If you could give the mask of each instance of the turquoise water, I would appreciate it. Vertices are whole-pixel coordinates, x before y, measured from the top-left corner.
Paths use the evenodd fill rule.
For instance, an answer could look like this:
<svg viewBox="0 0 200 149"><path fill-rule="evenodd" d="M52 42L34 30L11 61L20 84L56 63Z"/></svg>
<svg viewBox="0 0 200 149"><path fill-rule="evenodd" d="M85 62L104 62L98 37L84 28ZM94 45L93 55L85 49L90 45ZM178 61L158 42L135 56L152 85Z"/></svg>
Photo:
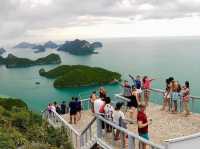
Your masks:
<svg viewBox="0 0 200 149"><path fill-rule="evenodd" d="M171 37L167 38L134 38L112 39L101 39L100 41L104 44L103 48L98 50L100 54L88 56L75 56L62 52L58 52L55 50L48 50L44 53L35 54L31 49L10 49L9 52L21 57L26 57L34 59L47 55L52 52L57 53L62 57L62 64L81 64L106 68L111 70L119 72L127 79L129 73L133 74L148 75L158 79L152 83L154 88L164 88L165 85L164 80L169 76L173 76L182 83L186 80L190 80L192 93L193 95L200 96L199 88L200 60L199 58L200 54L200 37ZM55 100L59 102L63 100L68 100L72 96L76 96L80 94L83 98L88 97L90 93L99 87L70 88L59 90L53 88L53 81L39 76L38 71L41 68L50 69L55 67L58 65L48 66L37 66L26 68L7 69L3 66L0 66L0 95L5 96L17 97L23 99L29 106L33 110L38 112L45 108L48 103ZM116 85L107 85L105 87L110 94L120 92L121 90L120 86ZM196 102L196 111L198 111L200 104ZM35 84L36 80L42 83L39 85Z"/></svg>

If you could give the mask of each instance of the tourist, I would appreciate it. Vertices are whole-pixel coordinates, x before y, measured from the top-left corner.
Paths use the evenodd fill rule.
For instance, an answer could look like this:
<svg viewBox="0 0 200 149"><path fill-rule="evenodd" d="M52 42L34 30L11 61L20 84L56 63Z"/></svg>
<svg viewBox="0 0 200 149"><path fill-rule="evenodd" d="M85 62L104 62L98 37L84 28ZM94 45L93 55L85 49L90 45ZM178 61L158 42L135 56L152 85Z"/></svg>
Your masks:
<svg viewBox="0 0 200 149"><path fill-rule="evenodd" d="M169 77L167 80L166 78L166 88L164 94L163 101L163 105L161 109L161 111L164 111L168 104L169 107L170 105L170 91L171 81Z"/></svg>
<svg viewBox="0 0 200 149"><path fill-rule="evenodd" d="M61 105L61 114L65 114L66 112L66 102L64 100Z"/></svg>
<svg viewBox="0 0 200 149"><path fill-rule="evenodd" d="M112 105L111 106L111 101L110 97L107 97L105 101L106 103L105 108L104 106L105 118L108 120L113 121L113 117L114 109ZM111 126L107 124L106 127L107 132L111 132L112 131L112 127Z"/></svg>
<svg viewBox="0 0 200 149"><path fill-rule="evenodd" d="M137 74L136 79L131 75L128 76L133 80L133 83L136 88L138 94L138 98L140 102L141 100L142 94L141 96L142 92L142 90L141 86L142 88L141 78L139 74L138 76Z"/></svg>
<svg viewBox="0 0 200 149"><path fill-rule="evenodd" d="M151 83L151 82L156 79L151 79L147 76L144 76L143 78L143 82L144 96L144 101L147 107L148 105L150 95Z"/></svg>
<svg viewBox="0 0 200 149"><path fill-rule="evenodd" d="M58 105L56 101L54 102L54 106L55 108L57 113L60 114L61 114L61 109L59 103Z"/></svg>
<svg viewBox="0 0 200 149"><path fill-rule="evenodd" d="M69 104L70 112L70 124L72 124L73 123L72 120L74 120L74 125L75 123L76 125L76 116L77 112L76 105L74 97L72 97L72 99Z"/></svg>
<svg viewBox="0 0 200 149"><path fill-rule="evenodd" d="M136 120L137 111L138 105L140 102L138 98L138 93L135 87L132 87L132 94L130 98L130 102L128 102L128 105L127 105L129 109L129 115L130 119L135 120Z"/></svg>
<svg viewBox="0 0 200 149"><path fill-rule="evenodd" d="M116 106L113 114L113 122L117 125L122 127L127 128L127 126L125 126L125 116L123 112L122 113L121 108L123 104L124 103L119 102L115 104L117 105ZM115 140L119 140L121 138L119 137L120 131L118 130L116 130L115 136Z"/></svg>
<svg viewBox="0 0 200 149"><path fill-rule="evenodd" d="M81 118L81 111L82 109L81 102L77 96L75 99L76 106L77 116L77 120L78 122Z"/></svg>
<svg viewBox="0 0 200 149"><path fill-rule="evenodd" d="M132 93L131 88L131 87L128 82L128 80L127 82L125 79L124 84L121 84L124 89L123 96L127 98L130 98Z"/></svg>
<svg viewBox="0 0 200 149"><path fill-rule="evenodd" d="M99 97L103 99L104 98L105 100L106 96L107 98L106 91L103 87L100 87L99 92Z"/></svg>
<svg viewBox="0 0 200 149"><path fill-rule="evenodd" d="M185 116L188 116L190 113L189 106L190 94L190 90L189 81L185 81L185 87L184 85L182 93L183 95L183 102L185 114Z"/></svg>
<svg viewBox="0 0 200 149"><path fill-rule="evenodd" d="M149 122L148 122L146 113L145 112L146 104L140 104L138 109L137 120L138 126L138 130L139 136L147 140L149 140L148 127L152 122L151 118ZM139 144L139 149L146 149L146 144L141 142Z"/></svg>
<svg viewBox="0 0 200 149"><path fill-rule="evenodd" d="M172 91L171 95L172 105L172 113L176 113L177 111L178 102L180 99L181 95L180 90L181 92L181 87L180 89L179 85L177 81L172 81Z"/></svg>
<svg viewBox="0 0 200 149"><path fill-rule="evenodd" d="M97 98L96 93L96 91L93 91L92 95L90 96L91 110L94 114L94 103Z"/></svg>
<svg viewBox="0 0 200 149"><path fill-rule="evenodd" d="M99 98L97 98L94 102L94 113L99 114L103 112L101 111L105 105L105 101Z"/></svg>

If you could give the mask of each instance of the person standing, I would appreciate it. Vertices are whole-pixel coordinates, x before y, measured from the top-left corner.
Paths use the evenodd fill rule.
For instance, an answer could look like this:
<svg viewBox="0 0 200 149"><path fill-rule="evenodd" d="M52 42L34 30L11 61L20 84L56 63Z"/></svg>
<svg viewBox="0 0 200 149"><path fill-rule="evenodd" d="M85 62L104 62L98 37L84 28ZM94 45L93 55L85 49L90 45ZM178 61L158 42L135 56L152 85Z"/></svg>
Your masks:
<svg viewBox="0 0 200 149"><path fill-rule="evenodd" d="M61 105L61 114L65 114L66 112L66 104L64 100Z"/></svg>
<svg viewBox="0 0 200 149"><path fill-rule="evenodd" d="M190 88L189 81L185 81L185 87L184 85L182 93L183 95L183 102L185 114L185 116L188 116L190 113L189 107L190 93Z"/></svg>
<svg viewBox="0 0 200 149"><path fill-rule="evenodd" d="M91 110L94 114L94 103L97 98L96 93L96 91L93 91L91 96L90 97Z"/></svg>
<svg viewBox="0 0 200 149"><path fill-rule="evenodd" d="M152 79L147 76L144 76L143 78L143 82L144 96L144 101L146 105L147 106L148 106L150 94L151 84L153 80L154 80L156 79Z"/></svg>
<svg viewBox="0 0 200 149"><path fill-rule="evenodd" d="M100 87L99 92L99 96L101 99L105 99L107 97L106 92L106 90L102 87Z"/></svg>
<svg viewBox="0 0 200 149"><path fill-rule="evenodd" d="M81 102L77 96L75 99L76 106L77 116L77 120L78 122L81 118L81 113L82 107Z"/></svg>
<svg viewBox="0 0 200 149"><path fill-rule="evenodd" d="M149 121L151 122L148 122L146 113L145 112L146 105L144 104L140 104L139 106L139 110L137 116L138 130L139 136L147 140L149 140L148 127L152 122L152 120ZM139 145L139 149L146 149L146 145L147 146L145 143L140 142Z"/></svg>
<svg viewBox="0 0 200 149"><path fill-rule="evenodd" d="M69 104L70 112L70 124L72 124L72 120L74 120L74 124L76 124L76 115L77 113L76 104L74 100L75 100L73 96L72 99Z"/></svg>

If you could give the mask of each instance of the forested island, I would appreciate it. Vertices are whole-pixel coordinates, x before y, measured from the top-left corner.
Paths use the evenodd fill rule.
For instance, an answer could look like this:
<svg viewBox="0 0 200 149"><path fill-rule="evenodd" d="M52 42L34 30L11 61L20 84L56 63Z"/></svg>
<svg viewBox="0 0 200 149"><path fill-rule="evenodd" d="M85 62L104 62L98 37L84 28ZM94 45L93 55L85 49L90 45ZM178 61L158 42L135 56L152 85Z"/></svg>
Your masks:
<svg viewBox="0 0 200 149"><path fill-rule="evenodd" d="M1 98L0 96L0 148L3 149L14 149L18 148L31 149L62 149L60 148L72 149L72 145L69 141L68 136L60 129L55 129L48 124L47 122L42 119L42 116L35 113L29 110L27 105L22 100L18 99L6 98Z"/></svg>
<svg viewBox="0 0 200 149"><path fill-rule="evenodd" d="M100 42L95 42L91 43L85 40L76 39L72 41L67 41L63 44L59 45L54 42L50 41L47 42L43 44L35 44L26 42L22 42L16 45L14 48L20 48L22 49L27 48L31 49L35 49L38 51L34 51L35 53L44 52L46 51L46 48L57 49L58 51L62 51L67 52L74 55L86 55L95 54L99 53L95 50L98 48L104 47L102 46L104 45Z"/></svg>
<svg viewBox="0 0 200 149"><path fill-rule="evenodd" d="M114 83L116 79L119 80L121 79L121 74L107 70L102 68L85 66L83 65L61 65L63 66L58 66L57 68L50 70L46 72L44 69L40 69L39 72L40 75L48 78L52 78L55 79L54 83L54 87L57 88L77 87L86 86L101 85L105 84Z"/></svg>
<svg viewBox="0 0 200 149"><path fill-rule="evenodd" d="M0 64L2 65L6 65L7 68L11 68L28 67L38 65L56 64L60 64L61 63L61 59L59 55L55 54L51 54L45 57L39 58L36 60L31 60L27 58L20 58L12 54L10 54L5 58L4 58L0 56Z"/></svg>
<svg viewBox="0 0 200 149"><path fill-rule="evenodd" d="M77 39L73 41L67 41L56 50L61 51L69 52L70 54L77 55L84 55L97 54L96 49L97 48L99 48L103 46L102 43L98 42L91 43L85 40L81 40Z"/></svg>

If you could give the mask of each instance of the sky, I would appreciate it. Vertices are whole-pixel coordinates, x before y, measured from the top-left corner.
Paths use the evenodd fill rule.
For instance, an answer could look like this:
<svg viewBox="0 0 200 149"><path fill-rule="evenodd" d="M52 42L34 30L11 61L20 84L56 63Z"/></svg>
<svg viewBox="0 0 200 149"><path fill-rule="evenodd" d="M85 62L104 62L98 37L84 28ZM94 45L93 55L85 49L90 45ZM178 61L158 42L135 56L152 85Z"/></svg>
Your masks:
<svg viewBox="0 0 200 149"><path fill-rule="evenodd" d="M94 38L132 37L170 36L200 36L200 0L0 0L0 44L21 41L34 41L41 42L51 40L62 41L77 38L83 39Z"/></svg>

